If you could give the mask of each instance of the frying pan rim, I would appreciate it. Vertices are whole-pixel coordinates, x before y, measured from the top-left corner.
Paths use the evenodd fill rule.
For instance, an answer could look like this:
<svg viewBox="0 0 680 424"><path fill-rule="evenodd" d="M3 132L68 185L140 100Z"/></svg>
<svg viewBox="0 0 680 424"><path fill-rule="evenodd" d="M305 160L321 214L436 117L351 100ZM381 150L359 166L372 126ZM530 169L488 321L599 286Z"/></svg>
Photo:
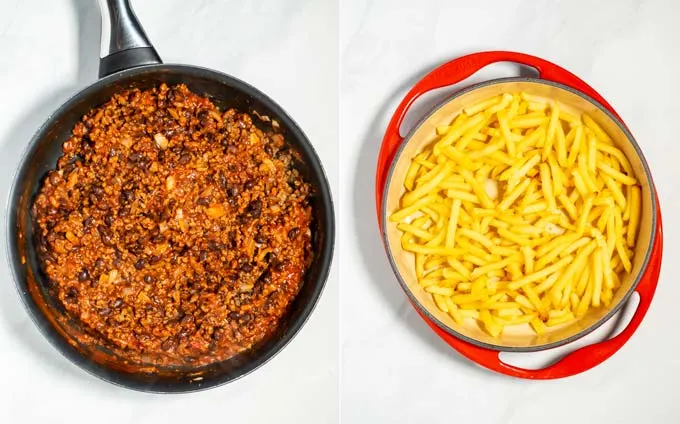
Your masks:
<svg viewBox="0 0 680 424"><path fill-rule="evenodd" d="M598 101L579 90L557 82L540 78L524 77L505 77L492 79L472 84L454 92L429 110L412 128L402 140L391 161L387 176L385 185L382 190L383 197L380 211L382 219L382 224L380 230L390 266L399 284L413 306L429 320L451 336L476 346L495 351L504 352L535 352L551 349L568 344L589 334L611 319L628 301L645 275L650 261L651 255L657 236L657 212L659 208L657 200L654 194L656 190L649 165L636 139L628 129L623 120L618 118ZM596 107L616 124L629 141L640 158L643 166L645 177L650 184L651 196L652 221L650 241L647 247L641 268L634 282L618 303L611 308L604 316L595 323L567 338L554 342L528 347L497 345L481 341L465 335L446 325L423 306L414 295L399 271L395 259L387 242L387 194L390 187L397 162L411 138L420 127L435 113L444 106L458 97L478 89L493 85L512 82L527 82L547 85L562 89L580 97Z"/></svg>
<svg viewBox="0 0 680 424"><path fill-rule="evenodd" d="M26 311L44 338L63 356L74 365L99 379L118 386L137 391L150 393L169 394L197 392L224 385L244 377L263 366L281 352L300 332L316 308L323 293L330 273L335 247L335 217L331 186L321 161L312 143L297 122L273 99L255 87L240 79L216 70L195 65L159 63L125 69L99 79L71 96L49 115L27 143L16 166L6 201L6 257L19 296ZM143 74L164 71L175 71L187 77L200 76L235 89L260 102L277 114L276 120L285 123L289 133L303 146L308 156L306 164L319 181L319 198L325 212L321 214L325 231L320 251L321 257L318 264L318 274L309 301L302 305L300 315L290 325L284 336L252 361L247 361L242 372L235 376L228 374L216 378L195 383L191 380L178 380L167 383L159 382L148 383L134 380L135 373L127 373L110 369L91 360L79 352L57 333L39 309L30 293L22 288L18 271L19 255L17 237L13 235L18 221L16 213L12 210L19 198L16 191L25 167L40 140L51 127L56 117L68 112L79 102L90 95L125 78L136 78Z"/></svg>

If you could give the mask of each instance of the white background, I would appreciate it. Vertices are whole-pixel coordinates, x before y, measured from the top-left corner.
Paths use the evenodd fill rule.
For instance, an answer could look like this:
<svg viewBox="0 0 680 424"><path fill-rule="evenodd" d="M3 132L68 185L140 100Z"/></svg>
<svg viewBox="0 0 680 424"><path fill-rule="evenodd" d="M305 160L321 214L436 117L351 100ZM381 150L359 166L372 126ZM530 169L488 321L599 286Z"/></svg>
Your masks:
<svg viewBox="0 0 680 424"><path fill-rule="evenodd" d="M0 197L2 201L3 238L0 242L0 423L13 424L34 422L67 423L180 423L193 422L248 423L338 423L338 277L334 270L319 304L300 334L273 360L254 373L232 384L200 393L185 395L149 395L118 388L100 381L72 365L43 339L20 304L5 258L5 205L10 182L23 149L35 130L61 102L96 79L99 53L99 14L96 0L0 0ZM335 1L303 0L286 2L278 0L240 1L132 0L138 15L164 61L201 65L223 71L253 84L281 104L307 133L321 157L334 190L337 192L337 118L338 114L337 5Z"/></svg>
<svg viewBox="0 0 680 424"><path fill-rule="evenodd" d="M340 240L341 286L341 406L343 422L352 423L652 423L680 423L680 319L678 312L680 262L680 227L676 218L680 215L680 144L678 128L680 109L680 3L674 0L602 1L498 0L494 1L408 0L343 0L341 10L341 109L340 226L347 235ZM415 315L391 272L380 242L375 215L374 176L378 149L389 118L408 89L433 67L461 55L490 49L507 49L538 55L566 67L597 89L621 114L645 152L657 185L665 218L664 262L660 284L648 315L632 339L610 360L582 375L563 380L544 382L521 381L495 374L475 366L448 347ZM515 66L499 65L480 72L473 80L519 75ZM416 117L422 116L428 104L452 91L445 90L416 105Z"/></svg>

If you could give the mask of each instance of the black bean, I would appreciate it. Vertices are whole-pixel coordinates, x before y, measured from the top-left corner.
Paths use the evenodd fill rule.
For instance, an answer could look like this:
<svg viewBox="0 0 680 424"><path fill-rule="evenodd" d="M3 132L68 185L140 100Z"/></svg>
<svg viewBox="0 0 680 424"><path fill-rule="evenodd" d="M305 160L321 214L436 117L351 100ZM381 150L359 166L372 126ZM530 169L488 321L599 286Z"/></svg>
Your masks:
<svg viewBox="0 0 680 424"><path fill-rule="evenodd" d="M165 150L159 150L157 154L157 159L159 162L163 162L165 160L165 156L166 156Z"/></svg>
<svg viewBox="0 0 680 424"><path fill-rule="evenodd" d="M207 126L210 122L210 115L208 111L206 110L202 110L198 112L197 116L202 126Z"/></svg>
<svg viewBox="0 0 680 424"><path fill-rule="evenodd" d="M224 189L226 189L228 185L228 181L226 177L223 173L219 173L219 182L220 186Z"/></svg>
<svg viewBox="0 0 680 424"><path fill-rule="evenodd" d="M70 287L67 291L66 295L67 299L72 301L76 301L78 296L78 290L74 287Z"/></svg>
<svg viewBox="0 0 680 424"><path fill-rule="evenodd" d="M228 197L232 198L236 197L239 193L239 190L237 186L233 185L231 185L231 187L230 185L226 191L228 196Z"/></svg>
<svg viewBox="0 0 680 424"><path fill-rule="evenodd" d="M138 255L142 254L144 252L144 248L142 244L137 241L136 241L132 243L131 243L126 246L127 250L131 253Z"/></svg>
<svg viewBox="0 0 680 424"><path fill-rule="evenodd" d="M108 214L104 217L104 221L107 226L112 226L114 222L114 217L112 214Z"/></svg>
<svg viewBox="0 0 680 424"><path fill-rule="evenodd" d="M192 157L191 153L185 151L181 154L179 159L178 161L181 165L185 165L191 161Z"/></svg>
<svg viewBox="0 0 680 424"><path fill-rule="evenodd" d="M224 331L223 329L218 327L219 328L215 328L213 332L211 337L215 340L218 341L222 339L224 335Z"/></svg>
<svg viewBox="0 0 680 424"><path fill-rule="evenodd" d="M95 146L95 144L88 134L84 134L82 138L82 143L84 148L91 148Z"/></svg>
<svg viewBox="0 0 680 424"><path fill-rule="evenodd" d="M241 265L240 269L245 272L250 272L253 270L253 266L252 265L248 263L243 263L245 264Z"/></svg>
<svg viewBox="0 0 680 424"><path fill-rule="evenodd" d="M230 319L234 320L238 320L241 316L238 312L233 311L228 314L228 315Z"/></svg>
<svg viewBox="0 0 680 424"><path fill-rule="evenodd" d="M141 154L137 152L132 152L128 157L128 159L132 162L139 162L144 156Z"/></svg>
<svg viewBox="0 0 680 424"><path fill-rule="evenodd" d="M161 344L161 348L166 351L169 351L175 349L177 345L177 340L173 337L171 337L167 339Z"/></svg>
<svg viewBox="0 0 680 424"><path fill-rule="evenodd" d="M117 155L117 151L113 148L111 148L108 153L109 158L110 157L113 157Z"/></svg>
<svg viewBox="0 0 680 424"><path fill-rule="evenodd" d="M246 189L251 189L255 186L255 182L252 180L248 180L244 185Z"/></svg>
<svg viewBox="0 0 680 424"><path fill-rule="evenodd" d="M94 184L96 185L91 186L90 189L90 194L94 195L97 199L101 198L104 193L104 189L100 187L101 186Z"/></svg>
<svg viewBox="0 0 680 424"><path fill-rule="evenodd" d="M128 189L125 189L121 191L120 198L120 202L124 204L126 204L133 200L134 194L132 190Z"/></svg>
<svg viewBox="0 0 680 424"><path fill-rule="evenodd" d="M247 322L251 321L252 317L251 314L245 313L247 314L242 315L242 317L241 318L243 322Z"/></svg>
<svg viewBox="0 0 680 424"><path fill-rule="evenodd" d="M90 276L89 272L87 269L83 268L78 274L78 280L82 282L85 281L89 280Z"/></svg>
<svg viewBox="0 0 680 424"><path fill-rule="evenodd" d="M153 265L154 264L158 263L160 260L161 259L160 256L154 255L149 258L149 263Z"/></svg>
<svg viewBox="0 0 680 424"><path fill-rule="evenodd" d="M118 217L122 217L121 218L125 217L129 215L130 211L128 208L121 208L118 212Z"/></svg>
<svg viewBox="0 0 680 424"><path fill-rule="evenodd" d="M210 202L209 199L208 199L204 197L199 197L196 201L197 204L203 206L209 206Z"/></svg>
<svg viewBox="0 0 680 424"><path fill-rule="evenodd" d="M98 313L103 316L107 316L111 315L112 312L110 308L108 307L104 307L106 308L99 309Z"/></svg>
<svg viewBox="0 0 680 424"><path fill-rule="evenodd" d="M143 258L139 260L134 264L135 269L140 270L144 268L147 264L147 260Z"/></svg>
<svg viewBox="0 0 680 424"><path fill-rule="evenodd" d="M94 223L94 219L92 216L88 216L83 222L83 226L87 228L91 228Z"/></svg>
<svg viewBox="0 0 680 424"><path fill-rule="evenodd" d="M65 174L68 174L75 169L75 164L72 162L68 162L67 164L62 167L64 168L62 168Z"/></svg>
<svg viewBox="0 0 680 424"><path fill-rule="evenodd" d="M118 308L122 306L123 304L123 300L122 298L118 298L114 300L114 302L110 305L114 308Z"/></svg>
<svg viewBox="0 0 680 424"><path fill-rule="evenodd" d="M254 241L259 244L263 244L266 243L266 238L260 234L258 234L254 237Z"/></svg>
<svg viewBox="0 0 680 424"><path fill-rule="evenodd" d="M98 269L102 267L103 267L104 263L102 259L101 258L97 258L94 264L94 267Z"/></svg>
<svg viewBox="0 0 680 424"><path fill-rule="evenodd" d="M274 271L279 272L281 272L286 268L284 267L288 264L288 260L285 260L281 261L277 261L272 267Z"/></svg>
<svg viewBox="0 0 680 424"><path fill-rule="evenodd" d="M76 153L69 159L69 163L71 163L75 165L76 163L81 162L84 160L84 156L78 153Z"/></svg>
<svg viewBox="0 0 680 424"><path fill-rule="evenodd" d="M300 232L299 228L295 227L288 232L288 238L291 240L295 239L299 233Z"/></svg>
<svg viewBox="0 0 680 424"><path fill-rule="evenodd" d="M147 274L147 275L144 276L144 282L148 284L152 283L154 280L152 276Z"/></svg>
<svg viewBox="0 0 680 424"><path fill-rule="evenodd" d="M106 228L102 225L98 225L97 229L100 235L102 243L107 246L111 246L113 243L112 238L110 234Z"/></svg>
<svg viewBox="0 0 680 424"><path fill-rule="evenodd" d="M250 203L248 207L248 211L251 216L255 218L259 218L261 216L262 208L262 203L258 198Z"/></svg>
<svg viewBox="0 0 680 424"><path fill-rule="evenodd" d="M45 260L53 263L58 261L57 260L53 253L49 252L50 251L45 251L43 255L43 256Z"/></svg>

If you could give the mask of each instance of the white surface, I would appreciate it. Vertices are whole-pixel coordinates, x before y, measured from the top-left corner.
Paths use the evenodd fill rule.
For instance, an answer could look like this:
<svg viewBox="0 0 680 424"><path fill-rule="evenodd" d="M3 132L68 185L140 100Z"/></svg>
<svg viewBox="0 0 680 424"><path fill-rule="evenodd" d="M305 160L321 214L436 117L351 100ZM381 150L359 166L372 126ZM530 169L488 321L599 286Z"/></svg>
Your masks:
<svg viewBox="0 0 680 424"><path fill-rule="evenodd" d="M676 0L606 1L551 1L343 0L341 6L341 107L340 226L347 234L340 240L341 298L341 421L348 423L669 423L680 423L680 403L676 400L680 387L680 341L677 316L680 287L675 279L680 273L680 228L676 218L680 213L680 148L677 127L680 110L680 28L677 21L680 5ZM392 275L379 239L375 215L374 176L377 153L388 120L408 88L433 67L463 54L491 49L508 49L538 55L568 68L596 88L622 115L643 149L653 171L665 218L665 259L657 294L647 317L629 343L608 361L583 375L559 381L537 382L516 380L481 369L454 352L417 317ZM475 80L519 74L512 65L495 65L474 76ZM414 106L420 117L432 102L452 90L445 90Z"/></svg>
<svg viewBox="0 0 680 424"><path fill-rule="evenodd" d="M148 395L121 389L100 381L73 366L43 339L20 304L5 258L5 204L10 181L26 143L48 114L67 98L96 79L99 53L99 16L96 0L0 0L0 157L3 236L0 268L0 423L48 422L55 423L154 423L158 422L309 423L336 423L338 414L338 281L335 269L322 298L307 324L288 347L256 373L234 383L201 393L186 395ZM324 163L333 188L337 191L337 3L332 0L263 1L253 2L231 1L133 0L133 4L149 36L166 62L189 63L217 69L248 81L275 99L295 118L313 142Z"/></svg>

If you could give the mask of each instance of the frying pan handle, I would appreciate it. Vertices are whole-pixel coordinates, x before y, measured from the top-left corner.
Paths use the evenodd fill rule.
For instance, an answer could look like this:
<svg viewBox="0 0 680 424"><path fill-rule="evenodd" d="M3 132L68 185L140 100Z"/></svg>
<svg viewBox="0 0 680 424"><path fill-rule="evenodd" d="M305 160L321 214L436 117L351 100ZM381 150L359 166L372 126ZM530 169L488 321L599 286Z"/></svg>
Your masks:
<svg viewBox="0 0 680 424"><path fill-rule="evenodd" d="M122 70L144 65L163 63L145 33L132 8L129 0L99 0L102 21L99 77L101 78Z"/></svg>

